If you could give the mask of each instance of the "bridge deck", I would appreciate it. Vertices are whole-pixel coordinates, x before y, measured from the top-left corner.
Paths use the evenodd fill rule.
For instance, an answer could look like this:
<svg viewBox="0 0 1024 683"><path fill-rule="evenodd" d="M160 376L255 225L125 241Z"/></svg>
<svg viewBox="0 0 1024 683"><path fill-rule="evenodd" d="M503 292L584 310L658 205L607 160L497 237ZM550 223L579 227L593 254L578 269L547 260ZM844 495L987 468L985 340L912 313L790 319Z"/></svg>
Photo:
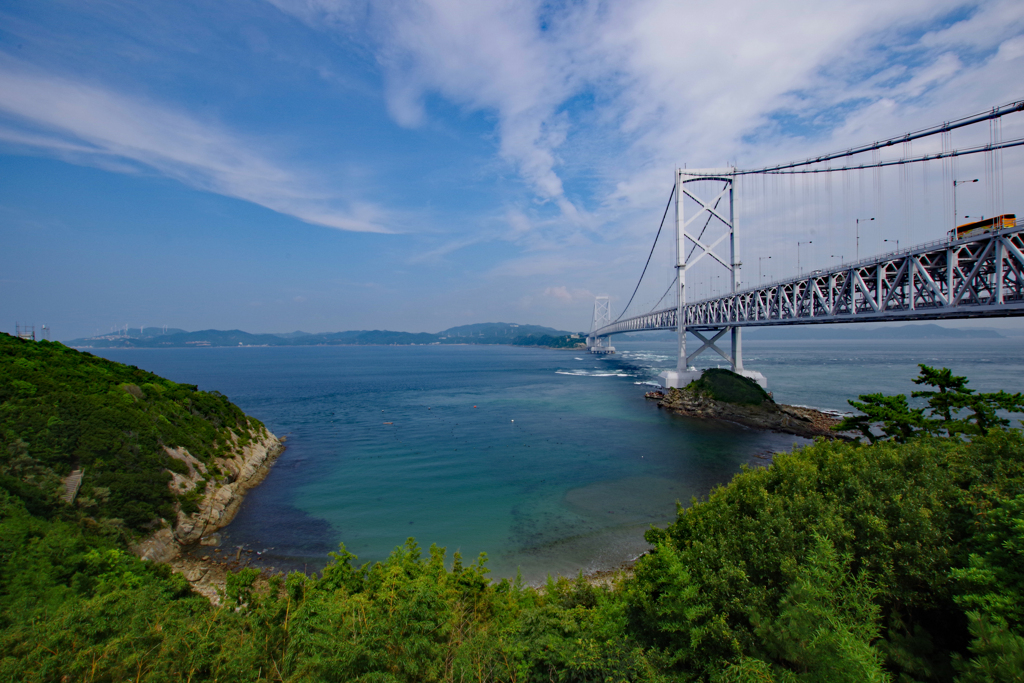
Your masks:
<svg viewBox="0 0 1024 683"><path fill-rule="evenodd" d="M787 280L686 304L681 312L686 329L703 330L738 327L851 322L924 320L1024 316L1024 225L956 240L938 241ZM678 329L676 307L619 320L591 332L592 338L636 331Z"/></svg>

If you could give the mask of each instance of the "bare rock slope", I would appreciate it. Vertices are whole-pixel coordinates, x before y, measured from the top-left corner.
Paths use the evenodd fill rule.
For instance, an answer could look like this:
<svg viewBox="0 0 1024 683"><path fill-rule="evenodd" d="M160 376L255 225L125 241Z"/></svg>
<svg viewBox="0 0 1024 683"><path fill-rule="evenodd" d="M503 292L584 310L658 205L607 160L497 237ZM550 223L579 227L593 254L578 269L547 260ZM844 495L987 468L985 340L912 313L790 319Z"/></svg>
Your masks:
<svg viewBox="0 0 1024 683"><path fill-rule="evenodd" d="M172 473L172 481L167 485L177 494L198 491L197 510L187 513L179 508L176 519L135 546L133 550L143 559L168 563L179 555L182 547L200 542L229 523L237 512L246 492L264 479L274 461L284 448L280 440L260 425L257 431L250 432L247 439L240 439L237 434L232 433L235 446L229 457L215 458L213 467L209 468L182 448L168 449L168 455L186 464L187 474Z"/></svg>

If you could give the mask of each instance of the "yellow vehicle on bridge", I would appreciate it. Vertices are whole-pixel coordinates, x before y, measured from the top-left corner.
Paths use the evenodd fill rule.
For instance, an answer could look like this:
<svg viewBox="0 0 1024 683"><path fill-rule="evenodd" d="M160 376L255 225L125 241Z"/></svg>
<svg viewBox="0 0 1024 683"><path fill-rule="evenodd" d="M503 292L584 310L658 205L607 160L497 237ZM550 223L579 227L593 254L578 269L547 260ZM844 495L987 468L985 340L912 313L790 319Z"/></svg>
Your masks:
<svg viewBox="0 0 1024 683"><path fill-rule="evenodd" d="M1016 219L1015 214L1002 214L1004 215L963 224L950 231L949 235L950 239L955 240L973 236L981 233L1011 228L1016 227Z"/></svg>

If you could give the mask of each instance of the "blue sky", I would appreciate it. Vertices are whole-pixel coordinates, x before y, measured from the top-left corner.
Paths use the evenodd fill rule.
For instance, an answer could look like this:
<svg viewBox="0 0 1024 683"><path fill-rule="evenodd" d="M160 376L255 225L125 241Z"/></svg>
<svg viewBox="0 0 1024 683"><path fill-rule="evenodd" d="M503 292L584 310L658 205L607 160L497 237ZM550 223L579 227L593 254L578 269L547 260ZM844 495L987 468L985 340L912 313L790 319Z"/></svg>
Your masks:
<svg viewBox="0 0 1024 683"><path fill-rule="evenodd" d="M1024 5L1018 2L879 1L702 3L655 0L556 3L452 1L225 0L219 3L6 1L0 7L0 330L13 331L14 323L48 324L61 340L110 330L114 325L241 329L258 332L388 329L435 331L459 324L499 320L586 329L595 294L610 294L621 307L633 289L670 188L673 166L751 166L797 158L910 130L1024 97ZM1020 196L1020 154L1005 157L1008 204ZM1019 136L1021 123L1007 119L1002 134Z"/></svg>

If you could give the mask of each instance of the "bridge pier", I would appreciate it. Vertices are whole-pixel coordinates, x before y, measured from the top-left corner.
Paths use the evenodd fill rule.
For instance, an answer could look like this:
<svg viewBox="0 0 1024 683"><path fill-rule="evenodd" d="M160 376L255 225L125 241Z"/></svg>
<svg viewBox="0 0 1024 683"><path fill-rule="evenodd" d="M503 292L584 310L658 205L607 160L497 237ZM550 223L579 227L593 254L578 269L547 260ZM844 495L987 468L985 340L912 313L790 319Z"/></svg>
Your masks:
<svg viewBox="0 0 1024 683"><path fill-rule="evenodd" d="M659 380L663 388L682 388L701 377L704 370L698 370L692 367L684 371L673 370L665 371L659 374Z"/></svg>
<svg viewBox="0 0 1024 683"><path fill-rule="evenodd" d="M716 333L710 338L703 336L699 330L687 329L687 301L686 276L688 269L707 256L729 270L729 287L734 294L741 286L741 262L738 257L737 218L734 205L734 168L697 170L677 169L675 181L675 242L677 299L676 326L679 336L677 366L675 370L665 371L659 375L664 388L684 387L702 375L691 362L706 350L715 351L732 365L732 371L756 381L762 388L767 388L767 380L760 372L744 370L742 358L742 329L736 326L725 326L710 330ZM721 183L721 190L711 198L702 197L698 186L709 181ZM686 334L688 330L703 343L695 353L686 354ZM720 237L704 239L706 229L713 220L725 230ZM731 354L727 354L715 344L727 332L731 332ZM728 259L716 250L718 245L728 237ZM696 213L687 219L685 206L687 202L696 208ZM698 233L691 232L687 227L695 222L703 226ZM727 199L727 211L718 209L721 199Z"/></svg>
<svg viewBox="0 0 1024 683"><path fill-rule="evenodd" d="M744 369L742 358L742 329L734 326L727 326L714 330L714 336L706 337L698 330L688 330L703 343L698 350L691 354L686 354L685 338L686 330L680 331L680 352L676 370L671 370L660 373L659 378L664 388L681 388L700 378L703 372L692 365L692 361L706 350L714 351L731 364L732 371L754 381L764 389L767 389L767 379L761 372ZM726 353L715 343L727 333L731 332L731 353Z"/></svg>
<svg viewBox="0 0 1024 683"><path fill-rule="evenodd" d="M606 336L602 337L588 336L586 341L588 352L595 354L613 354L616 352L615 347L610 344L610 337Z"/></svg>

